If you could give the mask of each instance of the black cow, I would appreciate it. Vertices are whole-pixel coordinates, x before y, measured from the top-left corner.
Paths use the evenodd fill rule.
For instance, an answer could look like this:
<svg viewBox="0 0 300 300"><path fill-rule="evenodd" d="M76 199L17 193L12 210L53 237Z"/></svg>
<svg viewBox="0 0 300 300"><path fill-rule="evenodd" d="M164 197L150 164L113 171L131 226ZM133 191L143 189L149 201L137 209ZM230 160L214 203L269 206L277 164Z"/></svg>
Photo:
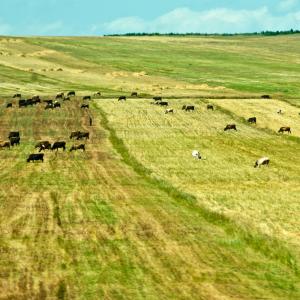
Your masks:
<svg viewBox="0 0 300 300"><path fill-rule="evenodd" d="M63 99L64 95L64 94L62 91L60 94L59 92L56 96L56 99Z"/></svg>
<svg viewBox="0 0 300 300"><path fill-rule="evenodd" d="M21 94L19 93L18 93L14 95L13 98L21 98Z"/></svg>
<svg viewBox="0 0 300 300"><path fill-rule="evenodd" d="M27 107L27 101L25 100L19 100L19 107Z"/></svg>
<svg viewBox="0 0 300 300"><path fill-rule="evenodd" d="M61 104L59 102L55 102L53 106L53 108L61 108Z"/></svg>
<svg viewBox="0 0 300 300"><path fill-rule="evenodd" d="M75 138L76 136L76 139L79 133L80 135L80 131L73 131L75 132L71 132L70 139Z"/></svg>
<svg viewBox="0 0 300 300"><path fill-rule="evenodd" d="M89 108L89 104L82 104L81 107L83 109L88 109Z"/></svg>
<svg viewBox="0 0 300 300"><path fill-rule="evenodd" d="M33 104L35 104L33 100L31 99L27 99L26 102L26 106L33 106Z"/></svg>
<svg viewBox="0 0 300 300"><path fill-rule="evenodd" d="M15 132L13 131L9 133L8 137L9 139L13 137L20 137L20 133L19 132Z"/></svg>
<svg viewBox="0 0 300 300"><path fill-rule="evenodd" d="M234 130L237 131L236 125L234 124L228 124L224 129L224 131L230 130Z"/></svg>
<svg viewBox="0 0 300 300"><path fill-rule="evenodd" d="M257 121L256 117L252 117L247 120L247 121L252 124L256 124L257 122Z"/></svg>
<svg viewBox="0 0 300 300"><path fill-rule="evenodd" d="M51 150L54 151L52 150L57 150L57 152L59 148L62 148L64 152L66 149L66 142L62 141L64 142L56 142L52 145Z"/></svg>
<svg viewBox="0 0 300 300"><path fill-rule="evenodd" d="M12 108L12 103L7 103L6 108Z"/></svg>
<svg viewBox="0 0 300 300"><path fill-rule="evenodd" d="M45 100L42 102L44 102L48 104L53 104L53 100Z"/></svg>
<svg viewBox="0 0 300 300"><path fill-rule="evenodd" d="M131 97L137 97L138 95L138 93L136 92L132 92L131 95Z"/></svg>
<svg viewBox="0 0 300 300"><path fill-rule="evenodd" d="M184 110L187 111L194 111L195 110L195 106L191 105L186 105L188 106L185 106Z"/></svg>
<svg viewBox="0 0 300 300"><path fill-rule="evenodd" d="M168 106L168 102L161 101L160 103L159 101L159 105L162 106Z"/></svg>
<svg viewBox="0 0 300 300"><path fill-rule="evenodd" d="M126 96L120 96L118 99L118 101L126 101L127 97L126 99Z"/></svg>
<svg viewBox="0 0 300 300"><path fill-rule="evenodd" d="M20 137L13 137L9 138L11 146L19 145L20 143Z"/></svg>
<svg viewBox="0 0 300 300"><path fill-rule="evenodd" d="M75 96L76 92L75 94L75 91L69 91L67 94L67 96Z"/></svg>
<svg viewBox="0 0 300 300"><path fill-rule="evenodd" d="M32 97L32 100L36 103L34 104L38 103L42 103L41 102L40 96L36 95Z"/></svg>
<svg viewBox="0 0 300 300"><path fill-rule="evenodd" d="M70 101L70 97L65 97L64 96L63 101Z"/></svg>
<svg viewBox="0 0 300 300"><path fill-rule="evenodd" d="M45 106L45 110L49 109L53 109L54 108L54 104L52 103L50 103Z"/></svg>
<svg viewBox="0 0 300 300"><path fill-rule="evenodd" d="M291 128L289 127L281 127L278 132L278 133L282 133L287 132L291 134Z"/></svg>
<svg viewBox="0 0 300 300"><path fill-rule="evenodd" d="M40 161L44 162L44 154L42 153L38 153L40 154L30 154L28 158L27 157L27 162L36 161Z"/></svg>
<svg viewBox="0 0 300 300"><path fill-rule="evenodd" d="M271 99L271 96L269 95L262 95L261 98L264 99Z"/></svg>
<svg viewBox="0 0 300 300"><path fill-rule="evenodd" d="M89 132L79 132L76 138L78 140L85 138L85 139L89 139Z"/></svg>
<svg viewBox="0 0 300 300"><path fill-rule="evenodd" d="M91 100L91 96L83 96L83 98L81 99L86 100Z"/></svg>
<svg viewBox="0 0 300 300"><path fill-rule="evenodd" d="M77 146L75 145L74 145L70 148L70 152L75 151L82 149L84 152L85 150L85 144L81 144Z"/></svg>
<svg viewBox="0 0 300 300"><path fill-rule="evenodd" d="M214 110L214 106L210 104L207 105L207 110Z"/></svg>
<svg viewBox="0 0 300 300"><path fill-rule="evenodd" d="M51 150L51 143L48 141L42 141L40 142L35 145L35 149L39 148L39 152L41 152L43 150Z"/></svg>
<svg viewBox="0 0 300 300"><path fill-rule="evenodd" d="M157 96L153 97L153 100L157 101L161 101L162 99L162 97L160 96Z"/></svg>

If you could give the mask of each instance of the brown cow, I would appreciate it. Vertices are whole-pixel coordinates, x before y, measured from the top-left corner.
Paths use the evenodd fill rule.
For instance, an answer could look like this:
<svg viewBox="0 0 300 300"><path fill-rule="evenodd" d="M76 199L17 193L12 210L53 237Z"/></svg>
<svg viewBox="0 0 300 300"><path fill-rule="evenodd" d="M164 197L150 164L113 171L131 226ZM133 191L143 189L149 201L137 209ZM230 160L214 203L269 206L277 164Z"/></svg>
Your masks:
<svg viewBox="0 0 300 300"><path fill-rule="evenodd" d="M70 148L70 152L80 150L78 149L83 149L81 150L85 151L85 144L82 144L78 145L74 145Z"/></svg>

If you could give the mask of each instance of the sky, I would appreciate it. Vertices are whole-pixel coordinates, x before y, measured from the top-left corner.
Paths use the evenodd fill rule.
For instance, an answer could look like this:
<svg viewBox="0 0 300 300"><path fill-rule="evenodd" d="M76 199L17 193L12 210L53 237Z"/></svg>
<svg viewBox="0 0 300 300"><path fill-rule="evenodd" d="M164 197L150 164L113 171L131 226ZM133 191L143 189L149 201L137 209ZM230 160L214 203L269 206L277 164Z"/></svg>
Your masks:
<svg viewBox="0 0 300 300"><path fill-rule="evenodd" d="M90 0L0 0L0 35L49 35L62 36L97 35L134 32L154 32L167 33L171 32L182 33L190 32L209 33L238 33L268 30L279 30L300 29L300 0L241 0L235 1L213 0Z"/></svg>

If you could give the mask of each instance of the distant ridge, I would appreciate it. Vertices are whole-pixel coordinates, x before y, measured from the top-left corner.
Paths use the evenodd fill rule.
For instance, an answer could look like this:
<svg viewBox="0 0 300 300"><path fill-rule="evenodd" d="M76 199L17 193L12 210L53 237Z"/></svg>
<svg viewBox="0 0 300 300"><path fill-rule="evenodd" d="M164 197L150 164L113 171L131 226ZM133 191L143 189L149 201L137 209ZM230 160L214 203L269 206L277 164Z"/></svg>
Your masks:
<svg viewBox="0 0 300 300"><path fill-rule="evenodd" d="M115 34L108 34L103 36L273 36L282 35L299 34L300 30L289 29L291 30L283 31L265 31L249 33L171 33L156 33L158 32L150 33L135 33Z"/></svg>

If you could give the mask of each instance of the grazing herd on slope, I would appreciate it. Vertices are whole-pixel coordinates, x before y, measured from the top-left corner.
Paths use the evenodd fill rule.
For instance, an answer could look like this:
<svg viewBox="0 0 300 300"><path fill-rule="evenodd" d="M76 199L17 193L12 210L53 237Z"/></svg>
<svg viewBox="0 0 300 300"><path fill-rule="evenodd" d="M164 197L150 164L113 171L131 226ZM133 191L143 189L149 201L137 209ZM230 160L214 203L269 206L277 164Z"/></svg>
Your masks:
<svg viewBox="0 0 300 300"><path fill-rule="evenodd" d="M40 104L45 103L44 110L50 109L61 108L61 104L58 99L65 101L70 101L72 97L76 96L75 91L70 91L65 98L65 93L58 93L55 98L55 100L43 100L38 96L34 96L29 99L22 99L22 94L15 94L12 98L19 98L18 103L18 108L25 108L29 106L42 105ZM38 153L33 153L28 155L27 162L41 161L42 163L44 160L44 153L39 153L47 150L54 151L58 151L59 149L66 150L66 141L56 141L51 144L49 141L40 141L35 145L34 149L38 150ZM21 140L21 136L19 131L12 131L7 135L8 141L0 142L0 149L13 147L20 145ZM76 141L87 140L91 137L89 132L76 131L71 133L69 138ZM80 144L73 144L69 150L70 152L80 150L85 151L87 146L83 143ZM89 109L89 104L84 103L78 108L85 109ZM90 100L92 96L84 96L81 100ZM6 106L8 108L13 108L13 103L9 102ZM92 126L92 119L89 113L89 125ZM99 92L94 95L101 95L101 93Z"/></svg>

